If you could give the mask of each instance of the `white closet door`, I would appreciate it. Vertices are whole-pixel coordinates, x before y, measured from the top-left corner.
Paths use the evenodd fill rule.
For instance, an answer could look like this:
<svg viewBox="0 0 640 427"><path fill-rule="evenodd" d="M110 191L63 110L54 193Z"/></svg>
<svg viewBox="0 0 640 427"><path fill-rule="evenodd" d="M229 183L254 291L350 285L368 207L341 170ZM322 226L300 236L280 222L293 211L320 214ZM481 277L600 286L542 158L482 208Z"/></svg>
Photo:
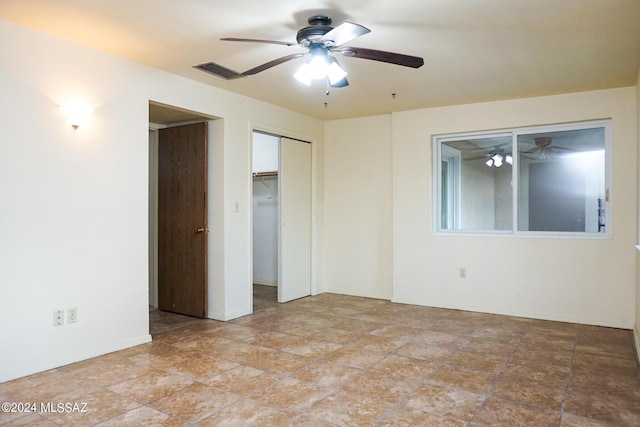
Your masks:
<svg viewBox="0 0 640 427"><path fill-rule="evenodd" d="M311 294L311 144L281 137L280 148L279 194L279 214L280 218L279 239L278 301L282 303L303 297Z"/></svg>

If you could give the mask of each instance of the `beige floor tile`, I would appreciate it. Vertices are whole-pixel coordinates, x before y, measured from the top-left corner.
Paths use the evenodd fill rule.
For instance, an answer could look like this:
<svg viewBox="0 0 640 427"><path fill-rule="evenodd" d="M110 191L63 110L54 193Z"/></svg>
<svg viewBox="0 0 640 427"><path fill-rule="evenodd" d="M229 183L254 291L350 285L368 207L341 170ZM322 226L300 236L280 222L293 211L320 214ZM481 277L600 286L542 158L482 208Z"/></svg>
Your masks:
<svg viewBox="0 0 640 427"><path fill-rule="evenodd" d="M561 411L562 404L566 391L566 386L557 386L531 381L529 378L505 374L499 378L491 394L494 397L549 409L555 411Z"/></svg>
<svg viewBox="0 0 640 427"><path fill-rule="evenodd" d="M480 337L472 337L459 348L463 350L508 357L513 354L517 344L515 344L509 341L498 338L494 339L488 339Z"/></svg>
<svg viewBox="0 0 640 427"><path fill-rule="evenodd" d="M246 398L239 401L228 406L199 422L197 427L253 427L268 427L285 426L296 414L294 412L283 409L258 400Z"/></svg>
<svg viewBox="0 0 640 427"><path fill-rule="evenodd" d="M393 405L381 399L344 392L339 392L324 399L312 407L308 412L310 416L327 422L333 425L355 427L366 427L374 425Z"/></svg>
<svg viewBox="0 0 640 427"><path fill-rule="evenodd" d="M498 356L489 354L472 352L461 350L455 352L452 356L447 359L446 363L449 365L458 366L483 371L497 373L501 372L507 364L508 358L503 356Z"/></svg>
<svg viewBox="0 0 640 427"><path fill-rule="evenodd" d="M253 399L259 400L273 406L294 412L300 412L309 408L319 401L333 393L333 389L293 378L284 378L261 390L257 391L249 396Z"/></svg>
<svg viewBox="0 0 640 427"><path fill-rule="evenodd" d="M454 419L443 417L414 409L410 409L404 406L402 406L392 411L381 420L377 426L382 427L415 427L419 426L438 427L463 427L466 423Z"/></svg>
<svg viewBox="0 0 640 427"><path fill-rule="evenodd" d="M309 338L324 341L339 344L347 344L353 342L363 335L360 333L348 331L343 329L331 328L326 328L328 329L321 330L311 335Z"/></svg>
<svg viewBox="0 0 640 427"><path fill-rule="evenodd" d="M370 368L379 362L384 358L384 354L370 352L352 347L346 347L325 355L323 359L330 361L362 369Z"/></svg>
<svg viewBox="0 0 640 427"><path fill-rule="evenodd" d="M141 403L147 403L165 396L191 385L193 381L186 377L158 370L117 384L109 387L111 391L130 398Z"/></svg>
<svg viewBox="0 0 640 427"><path fill-rule="evenodd" d="M27 414L21 413L14 416L9 416L9 414L0 413L0 424L4 427L55 427L59 425L52 421L48 420L42 416L35 413L31 414Z"/></svg>
<svg viewBox="0 0 640 427"><path fill-rule="evenodd" d="M435 362L442 362L447 358L455 351L455 347L448 346L444 347L421 342L415 342L415 341L406 344L399 348L396 353L401 356L404 356L419 359Z"/></svg>
<svg viewBox="0 0 640 427"><path fill-rule="evenodd" d="M432 373L437 367L437 363L419 359L392 354L387 356L377 364L371 368L371 370L395 377L410 379L416 381L423 379Z"/></svg>
<svg viewBox="0 0 640 427"><path fill-rule="evenodd" d="M570 367L559 366L528 361L512 361L507 366L504 371L506 374L520 376L530 380L553 385L564 386L568 383L570 376Z"/></svg>
<svg viewBox="0 0 640 427"><path fill-rule="evenodd" d="M559 424L560 412L551 410L493 398L489 398L484 404L473 420L472 425L500 426L519 427L528 427L532 426L541 427L554 427Z"/></svg>
<svg viewBox="0 0 640 427"><path fill-rule="evenodd" d="M224 372L209 379L206 383L208 385L235 393L244 396L264 388L278 380L279 376L256 368L240 365L240 366Z"/></svg>
<svg viewBox="0 0 640 427"><path fill-rule="evenodd" d="M324 387L333 388L340 388L345 384L349 383L356 377L362 374L363 370L349 366L333 362L319 360L300 369L291 374L293 377L303 381L312 382Z"/></svg>
<svg viewBox="0 0 640 427"><path fill-rule="evenodd" d="M53 412L48 412L41 414L46 418L60 425L69 426L91 426L100 422L105 421L134 408L141 406L139 403L108 390L100 390L84 396L77 401L61 402L62 403L71 405L70 407L64 406L64 410Z"/></svg>
<svg viewBox="0 0 640 427"><path fill-rule="evenodd" d="M338 329L342 329L348 331L364 334L376 330L386 325L380 322L374 322L355 319L346 319L336 323L331 327Z"/></svg>
<svg viewBox="0 0 640 427"><path fill-rule="evenodd" d="M190 422L196 422L210 415L215 411L220 409L234 402L239 400L242 396L233 393L196 383L157 400L149 403L150 406L160 411L180 419Z"/></svg>
<svg viewBox="0 0 640 427"><path fill-rule="evenodd" d="M640 400L636 399L631 400L609 395L598 393L594 391L587 393L569 390L567 400L564 409L567 412L577 415L612 423L616 423L621 426L640 426Z"/></svg>
<svg viewBox="0 0 640 427"><path fill-rule="evenodd" d="M577 372L572 375L570 385L570 389L584 393L588 393L593 390L597 390L600 393L616 396L626 399L635 399L640 400L640 376L627 376L612 374L608 374L593 372Z"/></svg>
<svg viewBox="0 0 640 427"><path fill-rule="evenodd" d="M388 375L373 371L366 371L361 374L353 378L353 380L344 384L343 389L355 394L367 396L386 401L390 403L395 403L411 393L417 388L416 382L409 379L401 379Z"/></svg>
<svg viewBox="0 0 640 427"><path fill-rule="evenodd" d="M141 406L98 424L96 427L114 427L137 426L172 427L185 427L188 425L185 421L174 418L162 412L146 406Z"/></svg>
<svg viewBox="0 0 640 427"><path fill-rule="evenodd" d="M428 377L428 381L465 390L474 393L482 394L487 393L495 381L498 376L494 373L483 371L473 370L445 364L436 370L433 374Z"/></svg>
<svg viewBox="0 0 640 427"><path fill-rule="evenodd" d="M409 409L427 412L442 417L450 418L462 422L469 422L484 399L484 396L466 391L444 386L433 384L424 384L406 399L406 405Z"/></svg>
<svg viewBox="0 0 640 427"><path fill-rule="evenodd" d="M238 366L240 365L234 362L201 353L198 353L193 355L190 360L176 364L166 369L167 371L175 373L179 375L187 377L195 381L205 382L208 379L218 374Z"/></svg>

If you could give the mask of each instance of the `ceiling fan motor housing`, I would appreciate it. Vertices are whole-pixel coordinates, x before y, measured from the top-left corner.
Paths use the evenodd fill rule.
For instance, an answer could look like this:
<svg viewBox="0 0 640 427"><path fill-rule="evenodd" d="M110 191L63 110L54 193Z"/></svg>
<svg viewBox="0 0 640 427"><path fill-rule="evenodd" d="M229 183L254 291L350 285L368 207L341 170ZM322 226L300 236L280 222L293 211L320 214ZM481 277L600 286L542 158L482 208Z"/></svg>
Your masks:
<svg viewBox="0 0 640 427"><path fill-rule="evenodd" d="M330 26L332 22L331 18L323 15L314 15L307 20L310 26L300 29L297 33L296 39L299 44L304 46L308 46L313 43L318 41L320 38L333 29L334 28Z"/></svg>

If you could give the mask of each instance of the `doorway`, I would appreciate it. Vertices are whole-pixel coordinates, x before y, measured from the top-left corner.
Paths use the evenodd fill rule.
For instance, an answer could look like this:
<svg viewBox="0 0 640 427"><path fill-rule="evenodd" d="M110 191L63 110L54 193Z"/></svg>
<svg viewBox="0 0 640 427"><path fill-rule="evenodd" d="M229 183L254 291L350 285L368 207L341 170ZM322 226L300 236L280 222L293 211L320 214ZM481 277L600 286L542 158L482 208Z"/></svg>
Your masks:
<svg viewBox="0 0 640 427"><path fill-rule="evenodd" d="M252 137L252 211L253 275L254 295L277 295L277 301L281 303L311 295L311 143L258 131L254 131ZM255 287L275 287L278 292L273 292Z"/></svg>
<svg viewBox="0 0 640 427"><path fill-rule="evenodd" d="M150 312L159 309L199 317L207 317L208 282L207 277L207 183L207 152L210 141L207 135L208 123L212 118L193 112L165 105L150 102L149 107L149 300Z"/></svg>

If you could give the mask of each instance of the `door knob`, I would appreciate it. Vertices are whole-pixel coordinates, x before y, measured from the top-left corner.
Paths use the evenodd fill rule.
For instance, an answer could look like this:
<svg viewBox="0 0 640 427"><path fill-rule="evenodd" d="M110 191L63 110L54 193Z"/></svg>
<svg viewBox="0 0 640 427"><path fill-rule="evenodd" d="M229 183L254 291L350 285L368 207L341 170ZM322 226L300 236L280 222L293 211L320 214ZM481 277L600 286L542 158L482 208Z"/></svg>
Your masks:
<svg viewBox="0 0 640 427"><path fill-rule="evenodd" d="M196 233L201 233L206 232L207 234L210 230L209 227L200 227L196 229Z"/></svg>

